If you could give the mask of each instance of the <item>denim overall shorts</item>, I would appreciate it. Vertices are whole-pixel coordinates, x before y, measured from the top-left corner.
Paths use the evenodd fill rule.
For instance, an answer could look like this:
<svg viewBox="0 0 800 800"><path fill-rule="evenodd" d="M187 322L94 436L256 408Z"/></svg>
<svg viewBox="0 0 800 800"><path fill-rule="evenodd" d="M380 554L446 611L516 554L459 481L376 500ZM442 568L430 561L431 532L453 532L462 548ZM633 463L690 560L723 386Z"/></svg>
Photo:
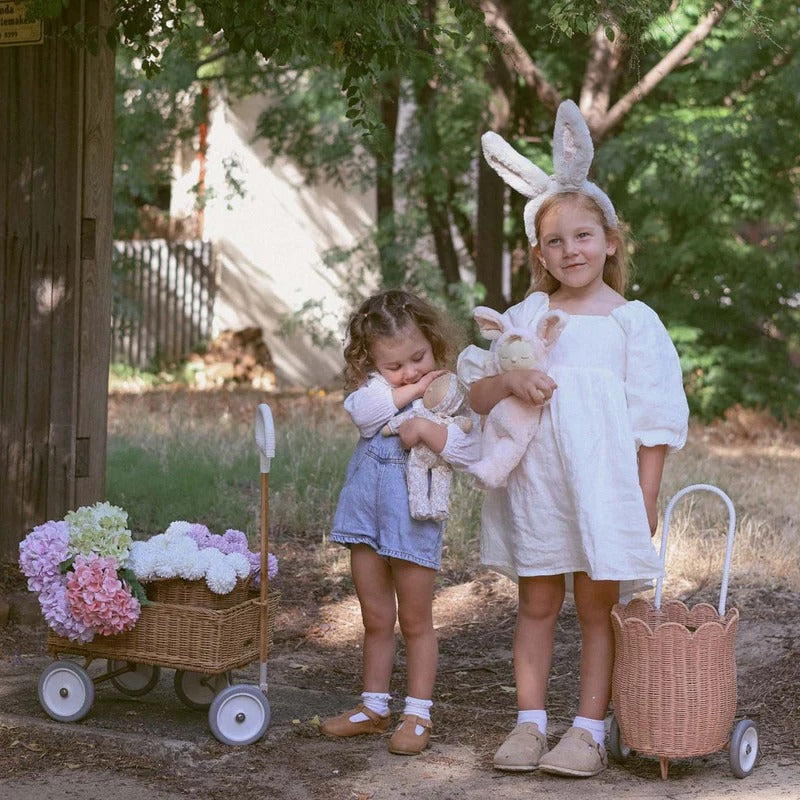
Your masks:
<svg viewBox="0 0 800 800"><path fill-rule="evenodd" d="M438 570L441 564L442 542L444 523L431 520L415 520L410 516L406 472L407 452L403 449L398 435L384 436L380 433L369 439L361 438L349 463L334 518L330 540L344 545L361 544L368 545L384 558L397 558Z"/></svg>

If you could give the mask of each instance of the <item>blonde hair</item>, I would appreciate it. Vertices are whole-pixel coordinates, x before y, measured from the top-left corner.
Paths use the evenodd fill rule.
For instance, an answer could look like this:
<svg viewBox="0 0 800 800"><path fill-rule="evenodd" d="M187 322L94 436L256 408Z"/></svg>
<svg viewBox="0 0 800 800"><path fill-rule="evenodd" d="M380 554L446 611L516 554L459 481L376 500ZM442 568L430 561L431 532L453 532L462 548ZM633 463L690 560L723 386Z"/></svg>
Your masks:
<svg viewBox="0 0 800 800"><path fill-rule="evenodd" d="M352 315L347 325L344 352L345 367L344 372L346 389L352 389L361 385L374 368L372 346L377 339L394 338L412 324L416 326L431 346L435 362L441 368L452 366L459 351L464 337L463 333L450 318L443 314L427 301L405 290L393 289L380 292L366 299Z"/></svg>
<svg viewBox="0 0 800 800"><path fill-rule="evenodd" d="M580 192L563 192L549 196L537 211L535 219L536 240L540 242L541 224L546 214L570 202L575 203L584 210L594 215L598 223L602 225L607 240L616 245L615 252L606 257L603 274L604 282L623 296L629 280L629 266L628 253L630 242L629 238L622 226L616 227L609 226L602 210L594 199ZM531 284L527 294L537 291L542 291L551 294L560 286L559 282L546 270L539 257L541 253L539 244L531 248Z"/></svg>

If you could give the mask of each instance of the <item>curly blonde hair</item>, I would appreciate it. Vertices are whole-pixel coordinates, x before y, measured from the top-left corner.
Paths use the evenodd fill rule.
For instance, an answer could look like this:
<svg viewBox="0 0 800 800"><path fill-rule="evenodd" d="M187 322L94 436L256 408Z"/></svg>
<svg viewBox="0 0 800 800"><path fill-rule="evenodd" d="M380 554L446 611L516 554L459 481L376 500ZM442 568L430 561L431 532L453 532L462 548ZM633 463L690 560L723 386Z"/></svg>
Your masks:
<svg viewBox="0 0 800 800"><path fill-rule="evenodd" d="M569 202L576 203L584 210L594 215L596 219L602 226L607 240L616 245L615 253L606 257L603 274L603 278L606 284L623 296L628 284L630 269L628 255L630 240L622 226L612 227L607 224L602 209L591 197L579 192L565 192L552 195L543 202L536 215L535 226L537 241L541 241L541 223L547 213ZM531 284L527 294L537 291L542 291L550 295L558 289L560 284L545 268L540 259L541 251L538 244L531 248Z"/></svg>
<svg viewBox="0 0 800 800"><path fill-rule="evenodd" d="M427 301L412 293L401 289L392 289L380 292L366 299L352 315L347 325L344 352L345 367L344 372L346 389L353 389L364 383L370 371L374 370L372 347L377 339L397 337L410 325L415 325L430 344L437 367L448 368L452 366L460 349L464 335L454 322Z"/></svg>

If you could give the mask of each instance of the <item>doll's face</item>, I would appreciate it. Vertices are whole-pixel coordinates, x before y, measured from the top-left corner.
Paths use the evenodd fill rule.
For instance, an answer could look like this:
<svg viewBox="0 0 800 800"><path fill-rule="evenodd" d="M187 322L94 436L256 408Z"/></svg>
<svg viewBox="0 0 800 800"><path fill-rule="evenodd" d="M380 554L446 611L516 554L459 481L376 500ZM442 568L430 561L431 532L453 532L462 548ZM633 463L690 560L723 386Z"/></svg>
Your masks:
<svg viewBox="0 0 800 800"><path fill-rule="evenodd" d="M536 367L539 359L531 342L518 338L511 338L504 343L498 348L497 355L500 368L502 372L505 372L517 369L531 369Z"/></svg>

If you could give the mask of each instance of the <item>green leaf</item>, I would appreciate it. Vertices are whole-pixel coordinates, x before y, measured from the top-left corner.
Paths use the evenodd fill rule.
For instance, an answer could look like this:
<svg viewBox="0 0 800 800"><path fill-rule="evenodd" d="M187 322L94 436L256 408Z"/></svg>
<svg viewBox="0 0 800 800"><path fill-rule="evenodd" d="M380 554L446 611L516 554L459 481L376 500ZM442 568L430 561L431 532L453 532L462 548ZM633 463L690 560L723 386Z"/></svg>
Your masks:
<svg viewBox="0 0 800 800"><path fill-rule="evenodd" d="M144 588L130 568L120 568L118 571L118 577L126 583L127 583L133 597L137 599L142 606L146 606L151 604L146 595Z"/></svg>
<svg viewBox="0 0 800 800"><path fill-rule="evenodd" d="M59 563L59 570L61 574L65 574L73 569L76 556L74 555L69 557L63 561Z"/></svg>

